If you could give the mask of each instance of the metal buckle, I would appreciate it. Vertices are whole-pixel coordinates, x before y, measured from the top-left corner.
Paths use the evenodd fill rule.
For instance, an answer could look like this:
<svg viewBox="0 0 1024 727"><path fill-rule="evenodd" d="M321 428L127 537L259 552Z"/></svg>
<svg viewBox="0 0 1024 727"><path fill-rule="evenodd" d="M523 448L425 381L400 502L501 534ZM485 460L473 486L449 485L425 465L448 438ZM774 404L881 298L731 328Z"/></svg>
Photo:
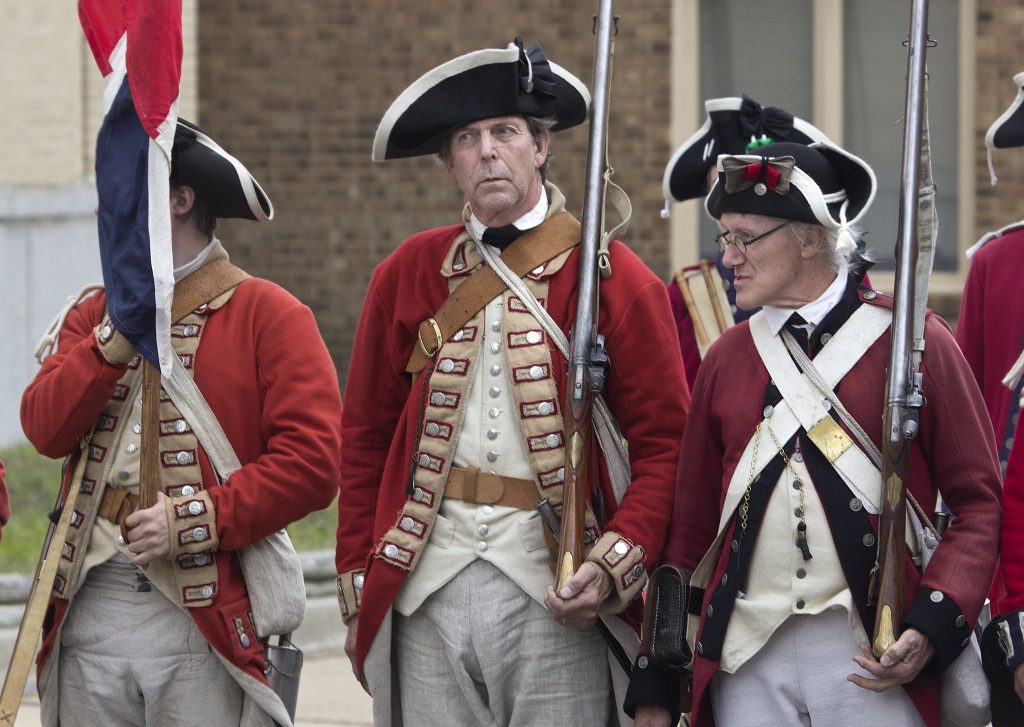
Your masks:
<svg viewBox="0 0 1024 727"><path fill-rule="evenodd" d="M436 340L436 346L432 351L428 350L422 339L422 324L417 333L418 344L427 358L432 358L441 348L443 344L443 340L441 330L437 322L434 318L429 318L426 322L432 327Z"/></svg>

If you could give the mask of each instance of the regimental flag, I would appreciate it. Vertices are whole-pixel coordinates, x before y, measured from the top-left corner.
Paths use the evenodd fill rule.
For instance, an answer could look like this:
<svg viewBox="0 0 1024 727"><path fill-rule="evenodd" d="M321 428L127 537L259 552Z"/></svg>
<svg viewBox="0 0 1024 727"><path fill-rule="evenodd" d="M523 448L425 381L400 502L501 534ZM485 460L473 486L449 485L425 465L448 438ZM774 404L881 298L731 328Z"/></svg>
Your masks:
<svg viewBox="0 0 1024 727"><path fill-rule="evenodd" d="M171 370L170 318L174 283L169 195L170 162L177 120L182 55L181 0L79 0L78 9L83 30L106 82L103 100L104 120L97 139L96 164L99 244L108 310L115 327L131 341L138 351L169 377Z"/></svg>

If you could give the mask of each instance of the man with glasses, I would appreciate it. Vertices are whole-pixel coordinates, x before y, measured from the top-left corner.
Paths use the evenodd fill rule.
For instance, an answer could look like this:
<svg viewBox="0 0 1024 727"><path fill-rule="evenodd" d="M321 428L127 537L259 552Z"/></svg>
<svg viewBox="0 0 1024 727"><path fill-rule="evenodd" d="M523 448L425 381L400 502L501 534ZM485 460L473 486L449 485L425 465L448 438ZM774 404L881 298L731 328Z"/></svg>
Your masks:
<svg viewBox="0 0 1024 727"><path fill-rule="evenodd" d="M724 230L718 237L724 264L734 272L737 305L762 311L726 332L708 353L697 378L691 415L682 445L676 503L663 562L692 572L691 642L694 651L692 725L935 725L939 723L939 677L967 642L994 573L999 532L998 474L983 400L946 324L929 315L922 368L928 402L921 412L919 437L910 444L908 490L929 511L939 492L957 515L924 574L906 557L906 612L898 626L899 638L878 661L870 654L868 635L875 621L869 586L876 559L881 476L852 434L856 421L880 448L885 379L890 345L891 299L863 285L850 263L862 231L856 226L874 195L875 177L865 162L834 146L780 143L759 148L755 154L718 157L719 178L705 204ZM654 691L637 677L626 706L637 706L637 725L669 725L676 701L669 679Z"/></svg>

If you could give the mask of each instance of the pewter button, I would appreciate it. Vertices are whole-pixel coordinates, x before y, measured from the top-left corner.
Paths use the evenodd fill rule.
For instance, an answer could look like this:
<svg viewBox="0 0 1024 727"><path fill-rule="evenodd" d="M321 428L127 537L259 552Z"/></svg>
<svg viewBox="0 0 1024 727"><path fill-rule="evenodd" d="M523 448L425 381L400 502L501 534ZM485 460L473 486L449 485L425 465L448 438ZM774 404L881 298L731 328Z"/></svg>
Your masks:
<svg viewBox="0 0 1024 727"><path fill-rule="evenodd" d="M723 574L720 582L722 586L725 586L728 582L728 574Z"/></svg>
<svg viewBox="0 0 1024 727"><path fill-rule="evenodd" d="M535 380L541 379L545 373L544 367L537 365L530 367L529 373L530 377Z"/></svg>
<svg viewBox="0 0 1024 727"><path fill-rule="evenodd" d="M501 330L501 320L495 320L491 322L491 327L492 331L497 332Z"/></svg>
<svg viewBox="0 0 1024 727"><path fill-rule="evenodd" d="M413 499L416 501L423 501L427 499L426 494L423 489L419 487L415 487L413 493Z"/></svg>
<svg viewBox="0 0 1024 727"><path fill-rule="evenodd" d="M476 546L477 551L482 553L487 551L489 545L483 541L479 541Z"/></svg>
<svg viewBox="0 0 1024 727"><path fill-rule="evenodd" d="M401 521L401 528L406 531L411 531L414 526L414 522L412 518L408 517L404 517Z"/></svg>
<svg viewBox="0 0 1024 727"><path fill-rule="evenodd" d="M192 324L189 324L184 327L183 332L185 336L194 336L198 329L196 325Z"/></svg>
<svg viewBox="0 0 1024 727"><path fill-rule="evenodd" d="M433 422L429 422L426 426L425 430L428 435L433 436L437 436L440 432L440 427L437 423Z"/></svg>
<svg viewBox="0 0 1024 727"><path fill-rule="evenodd" d="M180 493L181 496L189 497L195 494L196 491L194 487L190 485L186 485L181 488Z"/></svg>
<svg viewBox="0 0 1024 727"><path fill-rule="evenodd" d="M247 634L243 633L240 637L240 642L243 648L248 648L251 642Z"/></svg>
<svg viewBox="0 0 1024 727"><path fill-rule="evenodd" d="M191 453L186 451L179 451L175 457L176 461L181 465L188 465L193 462L193 458Z"/></svg>
<svg viewBox="0 0 1024 727"><path fill-rule="evenodd" d="M734 553L739 551L739 544L738 540L735 539L731 541L731 549Z"/></svg>
<svg viewBox="0 0 1024 727"><path fill-rule="evenodd" d="M557 477L559 481L564 481L565 477L565 469L566 468L562 467L558 469L557 473Z"/></svg>
<svg viewBox="0 0 1024 727"><path fill-rule="evenodd" d="M419 466L424 467L428 467L431 462L430 456L426 454L421 454L418 460Z"/></svg>
<svg viewBox="0 0 1024 727"><path fill-rule="evenodd" d="M639 578L643 574L644 568L642 564L638 563L632 568L632 573L634 577Z"/></svg>
<svg viewBox="0 0 1024 727"><path fill-rule="evenodd" d="M118 478L123 481L128 480L130 476L130 472L126 470L122 470L118 472Z"/></svg>
<svg viewBox="0 0 1024 727"><path fill-rule="evenodd" d="M764 196L767 192L767 186L761 182L757 182L754 187L754 191L757 196Z"/></svg>
<svg viewBox="0 0 1024 727"><path fill-rule="evenodd" d="M364 574L357 574L353 579L353 584L354 588L358 589L362 589L364 584Z"/></svg>
<svg viewBox="0 0 1024 727"><path fill-rule="evenodd" d="M206 537L206 532L204 528L201 527L197 527L193 529L191 534L194 541L203 541Z"/></svg>
<svg viewBox="0 0 1024 727"><path fill-rule="evenodd" d="M763 418L769 418L772 416L774 409L772 405L768 405L764 407L763 414Z"/></svg>
<svg viewBox="0 0 1024 727"><path fill-rule="evenodd" d="M869 290L864 293L863 296L865 300L872 300L876 298L877 294L874 290Z"/></svg>
<svg viewBox="0 0 1024 727"><path fill-rule="evenodd" d="M539 275L544 272L545 267L544 263L534 268L531 272L531 274L535 275Z"/></svg>
<svg viewBox="0 0 1024 727"><path fill-rule="evenodd" d="M454 360L447 358L441 360L439 367L440 370L445 373L450 373L455 369L455 365Z"/></svg>
<svg viewBox="0 0 1024 727"><path fill-rule="evenodd" d="M177 433L183 433L188 429L187 424L184 419L179 419L174 423L174 428Z"/></svg>
<svg viewBox="0 0 1024 727"><path fill-rule="evenodd" d="M498 398L502 392L502 388L495 386L491 386L488 393L491 398Z"/></svg>
<svg viewBox="0 0 1024 727"><path fill-rule="evenodd" d="M704 652L704 648L702 642L698 641L696 645L698 653L703 656Z"/></svg>
<svg viewBox="0 0 1024 727"><path fill-rule="evenodd" d="M876 541L876 538L874 534L869 533L864 535L862 539L863 545L867 547L871 547L875 545Z"/></svg>
<svg viewBox="0 0 1024 727"><path fill-rule="evenodd" d="M107 324L102 327L100 331L100 338L101 342L105 342L109 341L113 333L113 329L111 325Z"/></svg>
<svg viewBox="0 0 1024 727"><path fill-rule="evenodd" d="M141 432L141 424L139 423L135 423L132 428L132 431L136 434L140 434Z"/></svg>
<svg viewBox="0 0 1024 727"><path fill-rule="evenodd" d="M939 591L932 591L929 597L932 602L937 604L941 602L944 598L944 594Z"/></svg>
<svg viewBox="0 0 1024 727"><path fill-rule="evenodd" d="M797 462L803 462L803 456L801 452L797 452L793 455L793 459Z"/></svg>
<svg viewBox="0 0 1024 727"><path fill-rule="evenodd" d="M482 513L486 515L488 515L492 514L494 510L493 506L489 505L483 505L481 508Z"/></svg>
<svg viewBox="0 0 1024 727"><path fill-rule="evenodd" d="M383 551L385 556L391 559L395 559L398 555L399 551L397 546L393 544L388 544Z"/></svg>
<svg viewBox="0 0 1024 727"><path fill-rule="evenodd" d="M794 515L798 518L802 517L801 516L801 510L799 507L795 508L794 509Z"/></svg>
<svg viewBox="0 0 1024 727"><path fill-rule="evenodd" d="M461 262L454 262L452 266L453 271L457 272L463 270L465 267L465 263Z"/></svg>
<svg viewBox="0 0 1024 727"><path fill-rule="evenodd" d="M526 341L530 344L538 344L541 340L541 333L535 330L527 332L526 337Z"/></svg>
<svg viewBox="0 0 1024 727"><path fill-rule="evenodd" d="M709 618L713 617L714 613L714 610L713 605L709 604L707 610L707 617Z"/></svg>
<svg viewBox="0 0 1024 727"><path fill-rule="evenodd" d="M637 667L641 669L645 669L648 665L648 658L645 656L640 656L637 661Z"/></svg>
<svg viewBox="0 0 1024 727"><path fill-rule="evenodd" d="M795 604L795 605L797 609L802 609L804 608L806 604L804 600L802 599L798 599Z"/></svg>
<svg viewBox="0 0 1024 727"><path fill-rule="evenodd" d="M481 536L487 536L489 533L489 526L485 524L478 525L477 533Z"/></svg>
<svg viewBox="0 0 1024 727"><path fill-rule="evenodd" d="M797 570L795 574L798 579L802 579L806 577L807 573L806 569L801 568Z"/></svg>
<svg viewBox="0 0 1024 727"><path fill-rule="evenodd" d="M489 410L488 414L491 419L496 419L500 417L501 413L501 409L494 407Z"/></svg>
<svg viewBox="0 0 1024 727"><path fill-rule="evenodd" d="M193 501L188 504L188 510L191 515L196 516L200 515L203 511L203 505L198 501Z"/></svg>
<svg viewBox="0 0 1024 727"><path fill-rule="evenodd" d="M960 614L955 621L956 627L962 627L966 624L966 620L965 616Z"/></svg>
<svg viewBox="0 0 1024 727"><path fill-rule="evenodd" d="M193 561L195 565L201 567L207 565L209 561L209 556L204 553L198 553L193 556Z"/></svg>
<svg viewBox="0 0 1024 727"><path fill-rule="evenodd" d="M431 396L431 403L436 406L444 405L446 400L445 395L441 392L434 392Z"/></svg>
<svg viewBox="0 0 1024 727"><path fill-rule="evenodd" d="M545 441L548 446L552 448L556 447L560 444L561 440L560 435L552 433L546 437Z"/></svg>
<svg viewBox="0 0 1024 727"><path fill-rule="evenodd" d="M538 412L542 415L549 415L553 413L554 409L553 405L549 402L543 402L538 405Z"/></svg>
<svg viewBox="0 0 1024 727"><path fill-rule="evenodd" d="M499 431L492 428L487 431L486 435L489 440L495 440L499 435Z"/></svg>
<svg viewBox="0 0 1024 727"><path fill-rule="evenodd" d="M453 335L451 341L458 342L464 339L465 334L463 329L460 329Z"/></svg>
<svg viewBox="0 0 1024 727"><path fill-rule="evenodd" d="M502 369L500 365L495 364L490 367L490 372L492 376L498 376L502 373Z"/></svg>
<svg viewBox="0 0 1024 727"><path fill-rule="evenodd" d="M210 599L213 595L213 588L208 585L201 588L201 595L203 599Z"/></svg>
<svg viewBox="0 0 1024 727"><path fill-rule="evenodd" d="M850 509L856 512L862 510L863 505L860 499L855 497L850 500L849 505Z"/></svg>
<svg viewBox="0 0 1024 727"><path fill-rule="evenodd" d="M629 545L625 541L619 540L614 546L615 553L621 556L625 555L629 550Z"/></svg>
<svg viewBox="0 0 1024 727"><path fill-rule="evenodd" d="M831 410L832 406L831 402L827 400L822 401L822 406L825 411L827 411Z"/></svg>
<svg viewBox="0 0 1024 727"><path fill-rule="evenodd" d="M490 350L493 354L498 354L501 350L501 343L499 342L491 343Z"/></svg>
<svg viewBox="0 0 1024 727"><path fill-rule="evenodd" d="M820 338L821 345L827 344L832 338L832 334L828 333L823 333Z"/></svg>
<svg viewBox="0 0 1024 727"><path fill-rule="evenodd" d="M138 450L138 446L133 443L129 443L125 448L126 453L130 454L134 454Z"/></svg>
<svg viewBox="0 0 1024 727"><path fill-rule="evenodd" d="M487 451L486 457L487 461L492 463L497 461L499 457L499 453L493 450Z"/></svg>

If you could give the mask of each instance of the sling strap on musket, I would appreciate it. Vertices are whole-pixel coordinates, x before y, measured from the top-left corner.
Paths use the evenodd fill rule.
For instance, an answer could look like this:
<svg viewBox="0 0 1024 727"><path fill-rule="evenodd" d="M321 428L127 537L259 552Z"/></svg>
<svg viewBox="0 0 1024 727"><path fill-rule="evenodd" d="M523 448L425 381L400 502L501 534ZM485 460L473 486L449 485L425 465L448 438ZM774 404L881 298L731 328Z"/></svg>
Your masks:
<svg viewBox="0 0 1024 727"><path fill-rule="evenodd" d="M478 269L454 290L434 315L420 323L417 339L405 369L407 373L417 374L425 367L427 362L436 355L446 341L474 315L508 287L488 265ZM520 277L580 243L580 224L570 213L564 212L549 218L537 227L524 233L502 253L502 260Z"/></svg>

